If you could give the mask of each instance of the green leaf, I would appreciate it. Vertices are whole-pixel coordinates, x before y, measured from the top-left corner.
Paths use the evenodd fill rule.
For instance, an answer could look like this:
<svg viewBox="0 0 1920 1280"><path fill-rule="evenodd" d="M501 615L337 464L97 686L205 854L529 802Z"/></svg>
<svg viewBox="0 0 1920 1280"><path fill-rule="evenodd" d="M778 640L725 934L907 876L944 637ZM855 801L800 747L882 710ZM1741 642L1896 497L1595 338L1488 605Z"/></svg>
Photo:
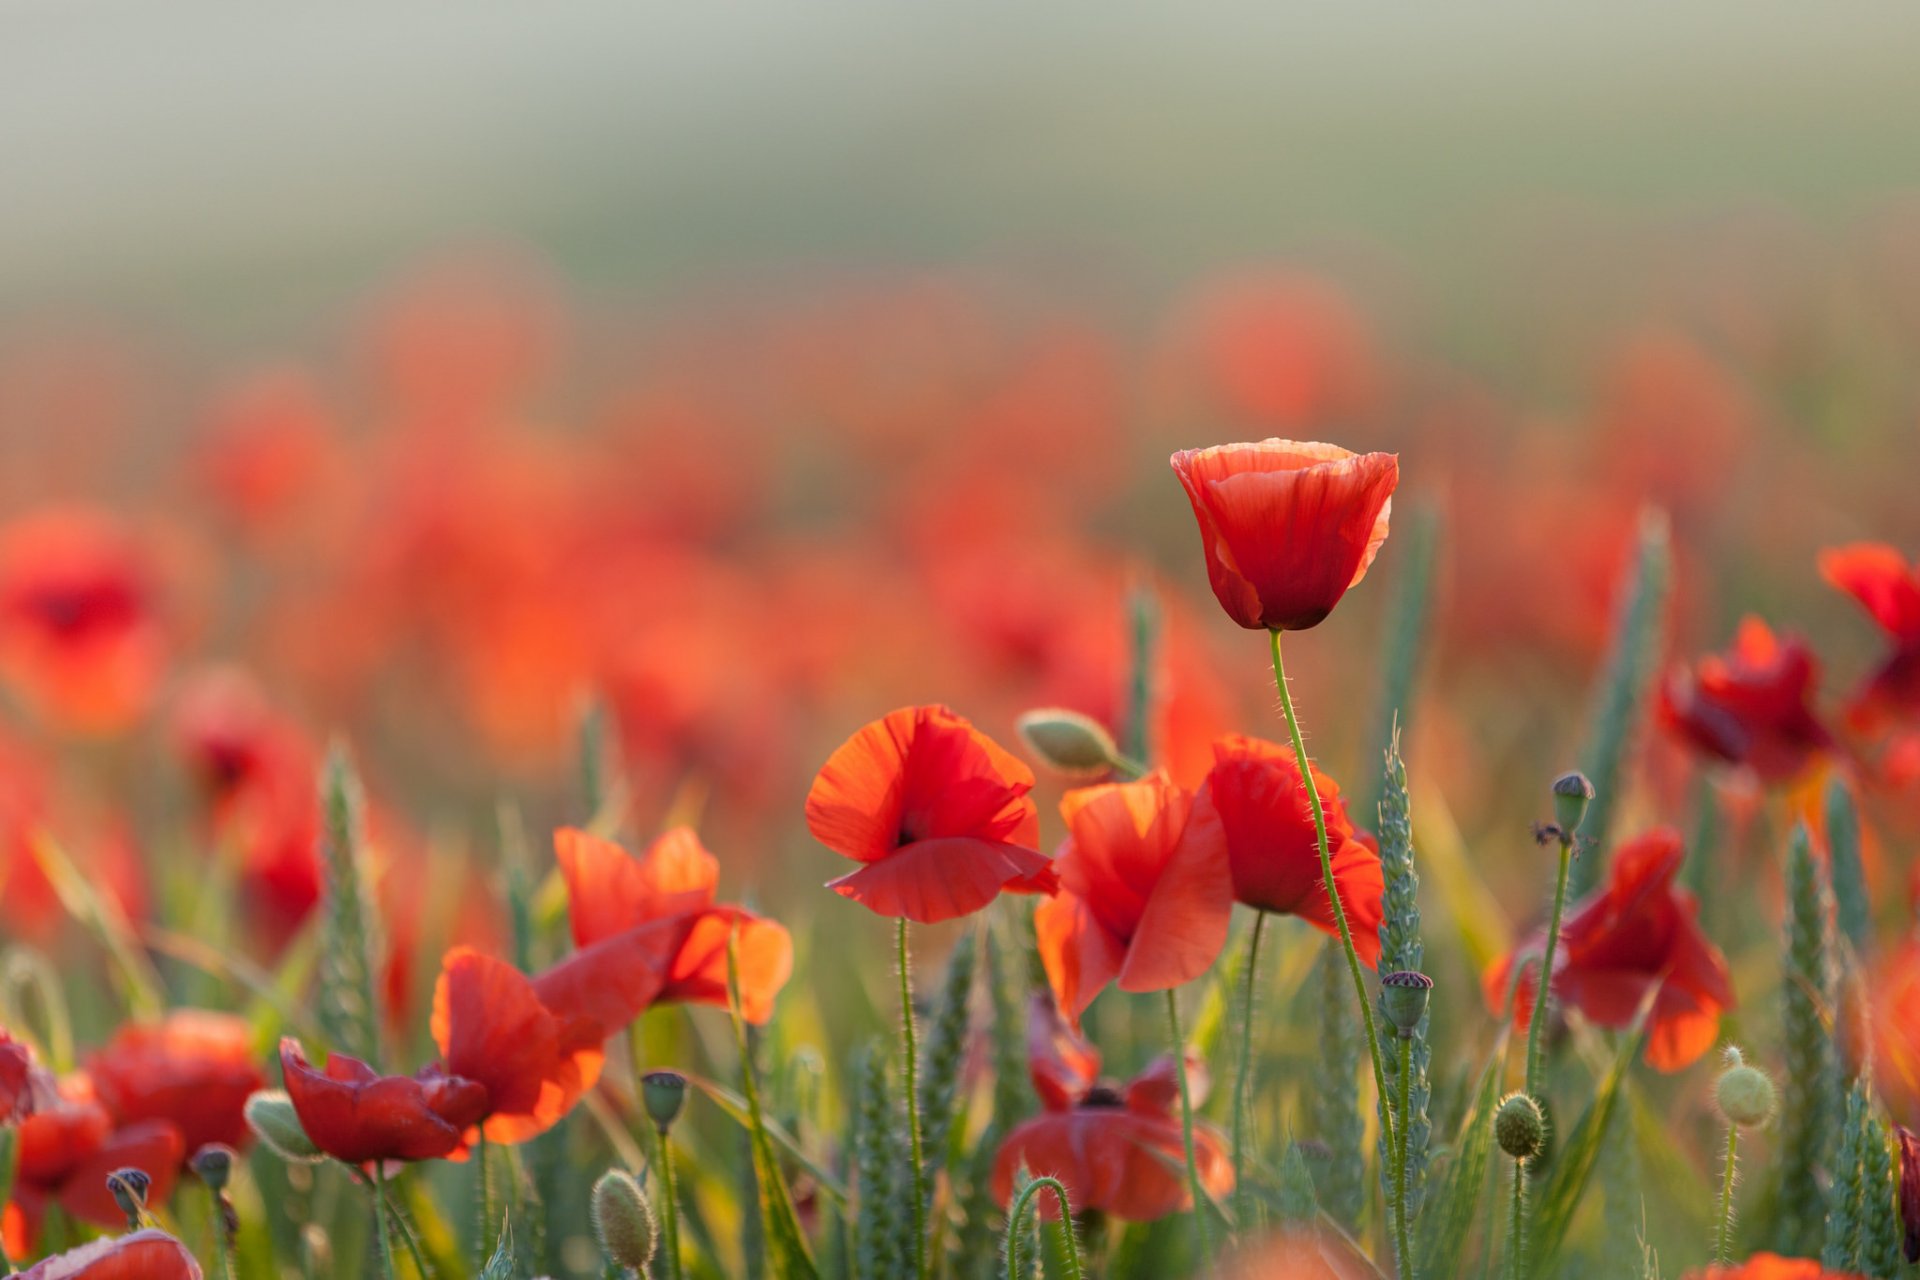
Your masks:
<svg viewBox="0 0 1920 1280"><path fill-rule="evenodd" d="M728 943L728 996L739 1059L762 1227L772 1273L782 1280L818 1280L818 1273L812 1259L762 1113L761 1103L744 1020L740 1011L736 931Z"/></svg>
<svg viewBox="0 0 1920 1280"><path fill-rule="evenodd" d="M1509 1032L1503 1028L1481 1073L1454 1144L1452 1157L1446 1162L1436 1190L1430 1191L1422 1217L1419 1274L1449 1277L1463 1272L1466 1248L1477 1214L1478 1203L1484 1188L1493 1142L1492 1116L1500 1096L1501 1079Z"/></svg>

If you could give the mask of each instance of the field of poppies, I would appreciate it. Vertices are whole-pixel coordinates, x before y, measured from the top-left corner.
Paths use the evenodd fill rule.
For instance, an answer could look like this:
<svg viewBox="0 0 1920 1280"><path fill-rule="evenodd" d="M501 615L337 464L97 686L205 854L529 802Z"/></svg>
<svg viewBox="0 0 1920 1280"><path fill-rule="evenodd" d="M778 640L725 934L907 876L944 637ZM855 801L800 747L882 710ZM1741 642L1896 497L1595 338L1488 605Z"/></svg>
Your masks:
<svg viewBox="0 0 1920 1280"><path fill-rule="evenodd" d="M357 309L327 341L243 359L36 321L0 340L0 1266L47 1280L335 1277L963 1280L1215 1276L1233 1280L1904 1277L1920 1249L1920 727L1919 220L1893 213L1816 266L1767 245L1663 260L1631 326L1546 325L1489 357L1485 336L1423 330L1406 298L1291 268L1235 270L1137 306L982 271L824 275L643 305L578 300L527 264L469 257L428 264Z"/></svg>

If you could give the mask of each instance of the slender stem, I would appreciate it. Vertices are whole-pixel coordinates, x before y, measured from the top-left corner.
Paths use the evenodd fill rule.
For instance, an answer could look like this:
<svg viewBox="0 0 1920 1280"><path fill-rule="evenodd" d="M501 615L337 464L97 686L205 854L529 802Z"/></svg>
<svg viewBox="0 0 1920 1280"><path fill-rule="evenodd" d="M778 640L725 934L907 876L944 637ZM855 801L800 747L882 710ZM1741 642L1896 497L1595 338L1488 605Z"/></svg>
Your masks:
<svg viewBox="0 0 1920 1280"><path fill-rule="evenodd" d="M232 1280L235 1274L234 1245L232 1234L228 1229L228 1217L223 1193L208 1186L209 1203L215 1244L216 1274L223 1280ZM11 1274L11 1266L0 1269L0 1274Z"/></svg>
<svg viewBox="0 0 1920 1280"><path fill-rule="evenodd" d="M1525 1275L1524 1256L1525 1247L1524 1216L1526 1170L1524 1161L1514 1160L1513 1165L1513 1180L1509 1223L1506 1273L1511 1280L1523 1280Z"/></svg>
<svg viewBox="0 0 1920 1280"><path fill-rule="evenodd" d="M398 1276L392 1247L384 1165L381 1161L375 1161L372 1179L372 1188L375 1205L375 1226L382 1266L382 1274L390 1280L397 1280Z"/></svg>
<svg viewBox="0 0 1920 1280"><path fill-rule="evenodd" d="M1253 1227L1254 1200L1245 1178L1244 1157L1248 1124L1247 1111L1253 1071L1254 1045L1254 1023L1259 949L1266 912L1260 909L1256 914L1247 952L1243 1018L1243 1042L1236 1080L1233 1111L1232 1160L1235 1177L1235 1216L1237 1228L1245 1234Z"/></svg>
<svg viewBox="0 0 1920 1280"><path fill-rule="evenodd" d="M1396 1184L1395 1211L1399 1280L1416 1280L1416 1263L1411 1247L1408 1205L1409 1119L1411 1112L1412 1034L1404 1034L1399 1037L1399 1081L1400 1087L1394 1163Z"/></svg>
<svg viewBox="0 0 1920 1280"><path fill-rule="evenodd" d="M926 1278L925 1257L926 1216L924 1165L918 1079L915 1021L912 993L907 919L902 917L897 920L897 961L901 1001L904 1072L912 1182L913 1274L921 1280Z"/></svg>
<svg viewBox="0 0 1920 1280"><path fill-rule="evenodd" d="M423 1255L422 1249L413 1227L397 1201L392 1199L389 1189L389 1208L394 1225L419 1277L423 1280L430 1280L432 1273Z"/></svg>
<svg viewBox="0 0 1920 1280"><path fill-rule="evenodd" d="M1213 1257L1211 1230L1208 1217L1208 1199L1198 1172L1191 1094L1187 1069L1185 1044L1181 1031L1175 990L1169 987L1165 993L1170 1038L1181 1102L1182 1128L1185 1159L1204 1266L1203 1276L1213 1272Z"/></svg>
<svg viewBox="0 0 1920 1280"><path fill-rule="evenodd" d="M666 1256L666 1280L681 1280L682 1268L677 1201L677 1187L670 1139L665 1130L659 1130L661 1196L663 1201L663 1245Z"/></svg>
<svg viewBox="0 0 1920 1280"><path fill-rule="evenodd" d="M1082 1267L1072 1222L1072 1212L1066 1187L1054 1177L1040 1177L1030 1180L1016 1199L1007 1221L1004 1251L1007 1265L1007 1280L1019 1280L1019 1248L1021 1233L1029 1206L1040 1189L1051 1189L1054 1193L1059 1205L1061 1220L1065 1227L1066 1280L1082 1280Z"/></svg>
<svg viewBox="0 0 1920 1280"><path fill-rule="evenodd" d="M1533 1013L1529 1026L1526 1077L1526 1091L1537 1099L1539 1094L1540 1049L1556 950L1567 892L1572 845L1571 839L1563 837L1561 841L1556 890L1540 976L1538 980Z"/></svg>
<svg viewBox="0 0 1920 1280"><path fill-rule="evenodd" d="M1733 1195L1735 1179L1738 1126L1729 1123L1726 1154L1721 1193L1721 1199L1717 1238L1714 1256L1716 1262L1727 1263L1731 1261L1731 1234L1733 1219Z"/></svg>
<svg viewBox="0 0 1920 1280"><path fill-rule="evenodd" d="M476 1153L478 1177L480 1263L483 1268L492 1255L494 1247L493 1212L490 1170L490 1148L483 1127L478 1140Z"/></svg>
<svg viewBox="0 0 1920 1280"><path fill-rule="evenodd" d="M1361 967L1332 866L1325 814L1317 789L1284 670L1281 645L1282 632L1276 628L1270 632L1273 671L1289 730L1298 768L1307 793L1314 822L1323 878L1360 1008L1380 1104L1383 1134L1390 1150L1394 1146L1393 1097L1387 1085L1377 1031Z"/></svg>

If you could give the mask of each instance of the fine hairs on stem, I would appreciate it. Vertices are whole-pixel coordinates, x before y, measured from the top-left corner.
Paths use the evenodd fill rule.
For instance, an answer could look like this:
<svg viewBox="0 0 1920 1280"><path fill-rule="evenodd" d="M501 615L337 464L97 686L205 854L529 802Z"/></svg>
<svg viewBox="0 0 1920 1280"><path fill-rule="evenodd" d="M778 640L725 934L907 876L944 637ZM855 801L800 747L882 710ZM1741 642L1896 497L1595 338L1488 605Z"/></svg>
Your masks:
<svg viewBox="0 0 1920 1280"><path fill-rule="evenodd" d="M923 1280L926 1274L925 1245L925 1190L921 1119L918 1092L915 1014L913 1005L907 918L897 919L897 961L901 1002L904 1082L912 1182L913 1274Z"/></svg>
<svg viewBox="0 0 1920 1280"><path fill-rule="evenodd" d="M1194 1131L1193 1110L1184 1042L1180 1026L1176 991L1169 987L1165 993L1171 1043L1181 1103L1182 1127L1185 1160L1204 1265L1203 1274L1211 1274L1213 1267L1212 1231L1208 1218L1207 1196L1198 1172Z"/></svg>
<svg viewBox="0 0 1920 1280"><path fill-rule="evenodd" d="M1049 1189L1056 1197L1064 1230L1065 1280L1082 1280L1083 1274L1067 1188L1057 1179L1049 1176L1031 1179L1019 1193L1008 1216L1004 1248L1007 1280L1020 1280L1020 1242L1026 1216L1038 1192Z"/></svg>
<svg viewBox="0 0 1920 1280"><path fill-rule="evenodd" d="M1231 1142L1232 1162L1235 1178L1235 1218L1239 1230L1245 1232L1252 1224L1256 1204L1246 1183L1244 1163L1247 1142L1249 1094L1252 1082L1254 1049L1254 1027L1259 951L1266 912L1260 909L1256 914L1247 952L1243 1011L1243 1040L1234 1089Z"/></svg>

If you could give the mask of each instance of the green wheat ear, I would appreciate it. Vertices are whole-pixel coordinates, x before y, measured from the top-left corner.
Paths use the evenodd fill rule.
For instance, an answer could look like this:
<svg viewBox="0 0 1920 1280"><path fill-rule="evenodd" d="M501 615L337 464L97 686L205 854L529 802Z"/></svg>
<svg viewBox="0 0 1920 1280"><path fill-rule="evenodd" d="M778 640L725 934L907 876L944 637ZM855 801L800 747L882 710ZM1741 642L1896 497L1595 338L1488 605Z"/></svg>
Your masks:
<svg viewBox="0 0 1920 1280"><path fill-rule="evenodd" d="M1626 763L1643 717L1659 653L1671 577L1671 555L1667 520L1663 512L1650 508L1642 515L1630 582L1620 602L1608 657L1597 685L1589 719L1591 736L1581 757L1582 767L1596 792L1581 826L1582 845L1589 850L1573 863L1569 891L1575 899L1583 897L1600 882L1614 813L1624 790Z"/></svg>
<svg viewBox="0 0 1920 1280"><path fill-rule="evenodd" d="M344 745L336 742L328 750L319 779L322 820L320 848L324 881L323 943L318 973L317 1023L331 1046L370 1064L378 1065L378 1019L373 980L377 919L369 909L363 870L362 790Z"/></svg>
<svg viewBox="0 0 1920 1280"><path fill-rule="evenodd" d="M969 1038L972 988L976 965L976 936L971 931L960 936L950 955L943 984L927 1033L920 1081L920 1099L929 1196L940 1171L948 1167L950 1139L961 1105L959 1081Z"/></svg>
<svg viewBox="0 0 1920 1280"><path fill-rule="evenodd" d="M1899 1161L1897 1148L1881 1111L1874 1107L1870 1116L1872 1134L1864 1155L1862 1212L1863 1252L1859 1264L1866 1275L1888 1279L1906 1274L1903 1250L1904 1227L1900 1210Z"/></svg>
<svg viewBox="0 0 1920 1280"><path fill-rule="evenodd" d="M1348 1230L1356 1226L1366 1199L1363 1143L1364 1127L1359 1108L1359 1078L1364 1048L1340 942L1329 939L1317 964L1322 1058L1311 1078L1310 1115L1314 1133L1328 1149L1327 1173L1319 1184L1325 1209Z"/></svg>
<svg viewBox="0 0 1920 1280"><path fill-rule="evenodd" d="M1859 818L1852 794L1842 779L1836 775L1828 781L1824 797L1824 816L1838 931L1858 955L1864 955L1871 939L1871 914L1862 864Z"/></svg>
<svg viewBox="0 0 1920 1280"><path fill-rule="evenodd" d="M1318 1216L1319 1208L1310 1167L1299 1144L1290 1140L1278 1166L1276 1211L1281 1221L1290 1224L1304 1224L1312 1222Z"/></svg>
<svg viewBox="0 0 1920 1280"><path fill-rule="evenodd" d="M1827 1191L1822 1266L1834 1271L1859 1271L1864 1267L1866 1250L1865 1203L1869 1186L1877 1190L1882 1181L1880 1166L1884 1161L1879 1151L1870 1151L1875 1143L1871 1096L1864 1082L1856 1081L1846 1097L1845 1123Z"/></svg>
<svg viewBox="0 0 1920 1280"><path fill-rule="evenodd" d="M1379 932L1381 945L1380 974L1424 970L1424 952L1417 895L1419 879L1415 866L1406 771L1399 750L1398 730L1389 737L1382 776L1382 797L1378 808L1380 852L1384 879L1383 916ZM1407 1125L1407 1204L1410 1221L1417 1219L1424 1200L1431 1129L1429 1111L1431 1046L1429 1037L1431 1009L1418 1022L1412 1038L1409 1113L1401 1122ZM1397 1100L1400 1094L1398 1053L1387 1054L1388 1083ZM1381 1178L1388 1179L1390 1162L1383 1140L1380 1151ZM1375 1005L1384 1019L1385 1010L1378 994Z"/></svg>
<svg viewBox="0 0 1920 1280"><path fill-rule="evenodd" d="M905 1159L898 1120L890 1098L884 1045L874 1040L855 1059L852 1116L853 1175L857 1198L853 1225L856 1275L868 1279L899 1274L906 1261L901 1224L895 1214L896 1198L887 1190L898 1181Z"/></svg>
<svg viewBox="0 0 1920 1280"><path fill-rule="evenodd" d="M1830 941L1831 898L1821 877L1805 826L1796 825L1789 842L1787 865L1788 912L1786 972L1783 979L1784 1091L1771 1242L1779 1252L1812 1257L1822 1249L1824 1203L1819 1172L1827 1167L1834 1131L1844 1120L1835 1048L1827 1023L1834 988Z"/></svg>

